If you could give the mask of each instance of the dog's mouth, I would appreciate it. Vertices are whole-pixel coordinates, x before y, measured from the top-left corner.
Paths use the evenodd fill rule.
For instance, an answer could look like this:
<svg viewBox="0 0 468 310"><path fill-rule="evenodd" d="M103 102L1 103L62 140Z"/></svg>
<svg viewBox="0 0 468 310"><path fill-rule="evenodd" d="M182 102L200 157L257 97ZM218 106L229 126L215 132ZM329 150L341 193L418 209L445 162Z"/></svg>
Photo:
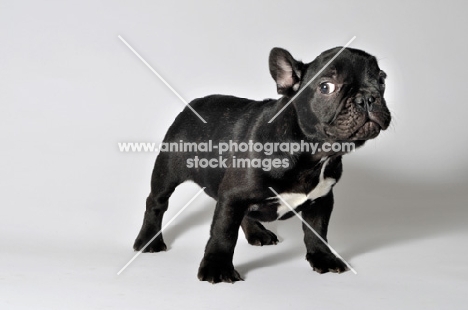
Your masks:
<svg viewBox="0 0 468 310"><path fill-rule="evenodd" d="M379 124L371 120L368 120L363 123L363 125L354 130L348 130L344 131L338 130L333 130L333 127L329 127L325 128L325 132L327 136L333 140L345 140L350 141L363 140L367 140L372 139L378 136L382 128Z"/></svg>
<svg viewBox="0 0 468 310"><path fill-rule="evenodd" d="M382 110L366 111L359 108L348 99L340 111L330 125L325 125L324 130L325 134L330 138L334 140L345 140L349 141L366 140L372 139L378 136L381 130L385 130L389 126L390 120L390 114Z"/></svg>
<svg viewBox="0 0 468 310"><path fill-rule="evenodd" d="M347 138L350 140L368 140L377 137L380 132L381 128L381 126L375 122L371 120L364 122L364 124L358 130L349 137Z"/></svg>

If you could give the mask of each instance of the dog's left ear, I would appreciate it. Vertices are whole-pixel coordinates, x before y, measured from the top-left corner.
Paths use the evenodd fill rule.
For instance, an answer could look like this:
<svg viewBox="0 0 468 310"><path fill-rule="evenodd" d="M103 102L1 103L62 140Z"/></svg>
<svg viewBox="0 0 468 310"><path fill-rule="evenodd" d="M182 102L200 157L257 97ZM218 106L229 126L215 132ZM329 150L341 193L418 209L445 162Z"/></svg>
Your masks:
<svg viewBox="0 0 468 310"><path fill-rule="evenodd" d="M270 72L277 85L277 90L278 94L286 94L292 91L297 91L302 77L302 68L304 64L300 61L296 61L288 51L281 48L276 47L271 50L269 58L269 66Z"/></svg>

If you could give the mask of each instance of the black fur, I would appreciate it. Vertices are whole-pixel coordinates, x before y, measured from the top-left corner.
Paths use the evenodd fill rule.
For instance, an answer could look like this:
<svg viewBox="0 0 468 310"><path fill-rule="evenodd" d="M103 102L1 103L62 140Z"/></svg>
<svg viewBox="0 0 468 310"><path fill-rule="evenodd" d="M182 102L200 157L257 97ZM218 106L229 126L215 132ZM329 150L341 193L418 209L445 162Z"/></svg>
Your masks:
<svg viewBox="0 0 468 310"><path fill-rule="evenodd" d="M304 141L321 143L353 141L358 146L378 135L379 131L387 128L390 122L390 115L383 97L385 86L383 81L386 76L379 68L374 57L362 51L346 48L272 123L267 122L338 52L339 48L328 50L307 65L295 60L290 53L280 48L273 48L269 61L271 75L276 81L278 93L285 95L276 101L272 99L257 101L229 96L215 95L193 100L190 104L208 123L204 124L188 107L180 113L166 134L164 142L206 142L211 139L213 143L233 141L246 142L297 142ZM269 156L262 153L233 151L224 155L228 168L187 168L187 160L196 156L200 158L219 158L215 149L211 152L161 152L156 160L151 182L151 192L147 200L143 225L134 245L134 250L140 250L161 229L162 217L168 206L168 200L175 188L184 181L191 180L205 188L205 192L217 201L209 238L198 274L200 280L212 282L234 282L242 279L231 264L240 226L244 232L249 243L255 245L266 245L275 244L279 241L274 233L264 228L259 222L276 220L278 203L269 187L280 193L309 193L318 184L324 157L329 159L324 174L339 181L342 171L341 157L344 152L325 152L292 154L278 151ZM348 268L304 225L304 239L307 251L306 259L317 272L343 272ZM328 224L333 206L333 193L331 189L326 195L304 203L295 209L301 213L305 221L326 240ZM289 166L266 171L260 168L232 168L232 161L233 157L288 160ZM143 252L155 252L167 250L161 233ZM335 84L336 90L330 94L322 94L323 82ZM283 215L280 219L290 218L294 214L290 212Z"/></svg>

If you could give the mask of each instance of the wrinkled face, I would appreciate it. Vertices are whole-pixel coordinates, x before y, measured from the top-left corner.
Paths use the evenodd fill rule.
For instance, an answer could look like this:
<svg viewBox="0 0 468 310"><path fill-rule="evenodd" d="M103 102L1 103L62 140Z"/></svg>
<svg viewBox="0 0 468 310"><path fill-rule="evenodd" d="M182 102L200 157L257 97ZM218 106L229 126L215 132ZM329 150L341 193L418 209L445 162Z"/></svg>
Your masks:
<svg viewBox="0 0 468 310"><path fill-rule="evenodd" d="M375 57L358 50L347 49L334 60L310 86L314 94L310 102L311 108L320 121L322 131L333 140L368 140L376 137L380 131L388 128L391 118L384 98L386 74L379 68ZM334 49L322 54L316 66L321 67L333 57L338 50ZM305 75L305 81L312 71Z"/></svg>
<svg viewBox="0 0 468 310"><path fill-rule="evenodd" d="M384 98L386 74L379 68L376 58L360 50L347 48L335 59L314 79L312 78L339 52L340 48L334 48L323 53L312 62L308 64L303 64L292 59L288 60L291 65L292 78L289 82L292 86L282 92L278 83L278 91L292 97L296 91L306 87L302 92L293 102L297 112L299 124L303 132L307 135L322 138L329 141L365 141L376 137L380 131L387 129L391 121L391 117ZM278 69L285 69L287 61L277 57ZM280 79L286 86L288 80ZM308 85L306 84L312 79L314 80ZM270 57L270 72L272 66ZM277 75L280 70L276 70Z"/></svg>

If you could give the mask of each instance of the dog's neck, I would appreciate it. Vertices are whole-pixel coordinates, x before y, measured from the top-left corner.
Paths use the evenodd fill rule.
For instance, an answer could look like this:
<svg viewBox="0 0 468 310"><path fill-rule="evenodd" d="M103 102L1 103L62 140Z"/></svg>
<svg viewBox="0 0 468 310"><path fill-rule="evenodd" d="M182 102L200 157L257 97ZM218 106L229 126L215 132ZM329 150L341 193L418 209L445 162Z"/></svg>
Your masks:
<svg viewBox="0 0 468 310"><path fill-rule="evenodd" d="M276 141L297 142L305 141L311 143L320 143L329 142L324 134L317 129L320 124L317 124L315 130L306 134L302 129L298 119L298 114L293 104L291 103L282 111L281 111L291 99L289 96L284 96L277 100L270 111L267 116L270 119L277 115L272 122L265 125L265 129L270 137L274 137Z"/></svg>

